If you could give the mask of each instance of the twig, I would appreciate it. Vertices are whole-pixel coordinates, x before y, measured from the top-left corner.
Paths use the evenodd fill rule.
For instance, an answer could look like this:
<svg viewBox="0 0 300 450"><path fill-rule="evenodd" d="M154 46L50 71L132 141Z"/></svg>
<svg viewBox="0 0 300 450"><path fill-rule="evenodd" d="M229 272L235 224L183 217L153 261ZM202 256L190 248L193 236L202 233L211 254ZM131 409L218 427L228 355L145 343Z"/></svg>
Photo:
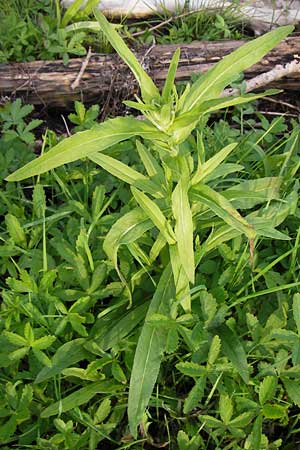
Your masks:
<svg viewBox="0 0 300 450"><path fill-rule="evenodd" d="M291 74L300 73L300 61L296 59L285 65L277 65L271 70L267 72L261 74L247 81L246 82L246 87L244 92L248 93L266 85L272 82L280 79ZM222 97L240 94L240 90L237 88L231 88L223 91Z"/></svg>
<svg viewBox="0 0 300 450"><path fill-rule="evenodd" d="M147 32L151 32L156 30L162 27L175 20L177 20L194 14L202 11L205 9L206 12L210 10L216 10L213 8L201 8L199 9L193 10L177 15L172 16L154 26L141 31L137 32L131 34L130 37L137 37L142 35L146 33ZM220 7L216 9L221 9L221 7Z"/></svg>
<svg viewBox="0 0 300 450"><path fill-rule="evenodd" d="M71 89L74 90L79 86L80 82L81 79L87 66L92 55L92 51L90 46L89 48L86 57L83 62L80 70L76 78L72 84L71 85Z"/></svg>

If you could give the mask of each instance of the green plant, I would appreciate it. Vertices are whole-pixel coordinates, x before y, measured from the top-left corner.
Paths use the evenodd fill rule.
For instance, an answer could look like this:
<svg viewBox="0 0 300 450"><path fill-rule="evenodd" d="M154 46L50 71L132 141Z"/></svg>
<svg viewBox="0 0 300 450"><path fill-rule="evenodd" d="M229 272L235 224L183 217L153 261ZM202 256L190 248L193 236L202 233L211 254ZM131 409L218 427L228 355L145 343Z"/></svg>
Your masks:
<svg viewBox="0 0 300 450"><path fill-rule="evenodd" d="M99 105L95 105L91 106L87 111L85 107L80 101L75 101L75 112L68 115L69 120L75 125L74 130L75 132L89 129L96 124L96 121L98 117L100 108Z"/></svg>
<svg viewBox="0 0 300 450"><path fill-rule="evenodd" d="M287 239L285 234L275 229L288 215L294 194L292 191L288 207L283 212L279 195L281 178L270 177L239 182L236 177L240 167L224 162L238 146L233 142L208 159L202 138L202 133L208 114L219 109L247 102L267 94L249 95L232 98L220 98L223 89L243 70L257 61L290 32L293 27L283 27L243 46L225 58L178 97L174 82L179 55L178 50L174 55L162 95L117 33L100 13L95 13L101 28L124 61L128 64L140 84L142 99L126 104L141 111L146 117L145 122L128 117L110 120L96 126L92 130L79 133L63 141L43 155L8 177L8 181L18 181L47 171L86 156L111 174L131 186L132 197L129 206L113 225L103 241L103 248L125 287L130 309L120 327L126 333L145 318L139 335L131 373L128 406L130 432L136 436L160 369L163 354L176 352L180 335L193 349L195 332L189 328L195 323L193 301L205 287L200 282L194 271L208 253L222 246L227 242L245 236L248 243L249 258L245 249L243 263L253 265L255 257L255 244L261 237ZM249 384L250 372L245 351L231 323L225 320L228 310L225 304L217 313L209 309L206 292L201 303L207 307L211 329L218 328L224 354L245 384ZM145 174L123 163L103 151L134 136L145 139L145 145L137 139L136 147L140 160L144 166ZM151 277L155 290L146 312L145 304L135 297L135 285L157 260L162 267L157 281L155 270ZM78 272L81 288L88 289L89 280L81 262L83 258L91 259L88 250L88 235L83 229L81 237L76 243L78 255ZM134 260L140 267L128 281L128 265L118 263L118 255L122 250L126 246ZM53 404L41 413L44 418L54 414L61 408L66 412L71 400L67 397L61 401ZM100 335L99 342L88 342L84 348L100 353L106 349ZM81 389L86 399L89 393L105 387L92 384ZM191 143L191 134L197 126L199 131L197 137L197 155ZM146 231L151 244L149 255L145 252L142 242ZM206 337L201 332L202 326L199 322L198 333L199 346ZM238 211L255 207L255 211L243 217ZM71 263L74 259L71 248L67 247ZM243 303L244 297L237 297L236 304ZM221 183L230 175L224 188ZM216 337L213 344L218 348L218 342ZM222 397L222 406L227 398ZM225 420L232 425L231 418Z"/></svg>

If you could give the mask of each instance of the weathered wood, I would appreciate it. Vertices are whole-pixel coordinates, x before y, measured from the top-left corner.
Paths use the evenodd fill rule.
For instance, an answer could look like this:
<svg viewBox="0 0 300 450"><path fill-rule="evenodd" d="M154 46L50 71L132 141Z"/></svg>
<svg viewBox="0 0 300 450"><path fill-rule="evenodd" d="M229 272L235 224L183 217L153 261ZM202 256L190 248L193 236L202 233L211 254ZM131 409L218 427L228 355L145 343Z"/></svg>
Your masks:
<svg viewBox="0 0 300 450"><path fill-rule="evenodd" d="M27 102L52 106L64 106L76 99L96 103L100 99L104 100L108 96L117 95L122 98L128 98L139 91L128 67L114 54L93 54L76 90L72 91L71 86L80 71L84 58L71 59L67 67L60 61L38 61L27 63L18 63L7 65L0 65L0 96L20 96ZM243 41L227 40L229 41L195 42L189 44L169 45L158 45L149 51L145 50L136 52L139 60L158 85L163 85L172 55L177 47L181 47L181 55L176 80L181 81L188 80L193 73L205 72L223 57L242 45ZM277 64L287 63L300 55L300 36L288 38L280 44L261 61L246 71L246 78L251 78L272 68ZM272 87L299 90L300 85L299 76L296 75L276 82Z"/></svg>

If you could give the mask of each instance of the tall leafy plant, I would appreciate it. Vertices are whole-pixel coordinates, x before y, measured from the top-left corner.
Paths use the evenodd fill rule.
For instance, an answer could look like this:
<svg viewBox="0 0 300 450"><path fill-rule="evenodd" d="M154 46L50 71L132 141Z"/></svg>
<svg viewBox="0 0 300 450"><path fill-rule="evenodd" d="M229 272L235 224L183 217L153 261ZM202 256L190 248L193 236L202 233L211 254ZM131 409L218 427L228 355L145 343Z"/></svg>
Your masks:
<svg viewBox="0 0 300 450"><path fill-rule="evenodd" d="M124 275L118 265L118 251L121 245L127 245L137 262L141 264L141 256L152 265L166 249L168 257L147 312L139 337L132 369L128 405L130 432L136 437L138 427L149 401L169 339L168 320L175 320L182 313L189 318L192 308L191 293L202 286L194 286L196 267L205 255L222 243L242 234L248 239L251 258L257 235L285 239L284 235L273 228L281 222L272 213L271 200L277 199L280 186L280 178L266 178L233 184L232 188L219 189L219 179L241 170L241 166L225 162L238 144L230 144L208 160L201 137L201 124L205 123L205 116L214 111L251 101L269 93L225 98L220 97L224 88L234 80L237 74L258 61L293 30L290 26L280 28L244 45L226 57L192 85L188 85L180 97L174 83L180 56L178 49L173 56L162 93L157 87L119 35L100 12L94 12L104 34L132 71L140 86L141 98L136 97L136 102L128 101L127 105L144 113L145 120L141 121L131 117L118 117L98 125L91 130L81 132L64 140L46 153L9 176L7 181L17 181L42 173L78 159L87 157L108 172L129 185L135 206L115 222L104 241L103 248L113 263L128 293L129 305L135 307L132 284ZM109 155L109 147L137 136L136 147L140 159L145 169L142 173ZM150 230L156 238L149 255L145 256L137 241ZM200 128L197 137L198 154L194 155L187 140L196 127ZM237 211L265 204L264 208L244 217ZM228 357L237 368L240 363L229 347ZM250 379L246 369L241 375L246 382ZM204 239L207 229L211 230L208 238ZM148 270L143 263L141 273ZM222 334L226 335L226 325Z"/></svg>

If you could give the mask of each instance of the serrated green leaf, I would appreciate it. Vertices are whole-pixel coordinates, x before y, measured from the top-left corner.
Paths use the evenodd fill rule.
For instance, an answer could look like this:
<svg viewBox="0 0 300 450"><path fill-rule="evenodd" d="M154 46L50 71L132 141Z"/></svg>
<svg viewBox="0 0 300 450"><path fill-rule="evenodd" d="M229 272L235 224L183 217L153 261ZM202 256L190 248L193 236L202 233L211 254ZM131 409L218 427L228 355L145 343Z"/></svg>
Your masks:
<svg viewBox="0 0 300 450"><path fill-rule="evenodd" d="M221 341L218 335L215 335L212 340L209 351L207 364L212 366L214 364L218 357L220 352L221 346Z"/></svg>
<svg viewBox="0 0 300 450"><path fill-rule="evenodd" d="M286 409L288 409L286 407L278 404L264 404L262 408L262 412L264 417L268 419L281 419L285 418L287 413Z"/></svg>
<svg viewBox="0 0 300 450"><path fill-rule="evenodd" d="M263 380L260 385L259 392L259 399L260 405L264 405L267 401L272 400L273 396L274 396L277 383L276 377L272 376L266 376Z"/></svg>
<svg viewBox="0 0 300 450"><path fill-rule="evenodd" d="M219 411L222 422L226 425L228 425L230 421L233 414L233 404L231 398L227 395L220 394L219 407Z"/></svg>
<svg viewBox="0 0 300 450"><path fill-rule="evenodd" d="M5 221L8 232L11 238L13 239L14 243L26 247L26 242L27 242L25 233L19 221L15 216L11 214L7 214L5 217Z"/></svg>
<svg viewBox="0 0 300 450"><path fill-rule="evenodd" d="M186 414L190 413L193 409L197 407L202 400L203 397L206 384L206 375L203 374L197 379L195 384L189 393L186 399L185 399L183 411L185 415Z"/></svg>
<svg viewBox="0 0 300 450"><path fill-rule="evenodd" d="M176 364L176 368L182 373L187 376L195 378L204 376L206 374L206 370L205 367L193 362L181 362Z"/></svg>
<svg viewBox="0 0 300 450"><path fill-rule="evenodd" d="M299 381L297 380L284 378L283 381L283 383L288 395L292 401L294 403L298 406L300 407L300 398Z"/></svg>

